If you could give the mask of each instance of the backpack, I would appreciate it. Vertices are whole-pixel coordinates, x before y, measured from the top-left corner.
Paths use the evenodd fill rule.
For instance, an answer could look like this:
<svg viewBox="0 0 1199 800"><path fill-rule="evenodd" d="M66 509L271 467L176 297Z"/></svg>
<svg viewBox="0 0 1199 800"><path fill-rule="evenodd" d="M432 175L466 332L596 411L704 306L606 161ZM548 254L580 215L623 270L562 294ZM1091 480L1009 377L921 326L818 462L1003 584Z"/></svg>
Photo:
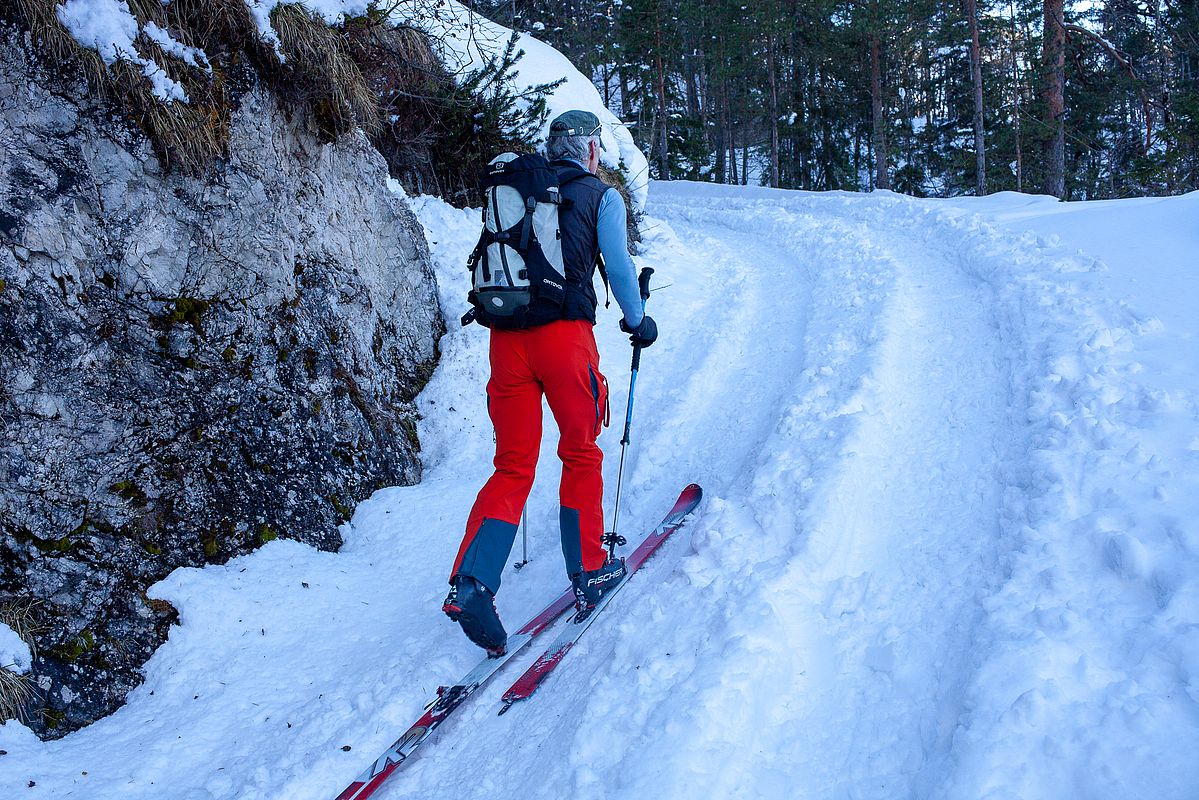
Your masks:
<svg viewBox="0 0 1199 800"><path fill-rule="evenodd" d="M472 276L472 287L468 296L473 308L461 319L464 326L475 320L489 328L520 329L548 323L561 318L567 283L563 264L559 218L560 197L557 172L542 155L515 153L501 153L489 163L481 181L485 200L482 217L483 225L479 240L468 261Z"/></svg>

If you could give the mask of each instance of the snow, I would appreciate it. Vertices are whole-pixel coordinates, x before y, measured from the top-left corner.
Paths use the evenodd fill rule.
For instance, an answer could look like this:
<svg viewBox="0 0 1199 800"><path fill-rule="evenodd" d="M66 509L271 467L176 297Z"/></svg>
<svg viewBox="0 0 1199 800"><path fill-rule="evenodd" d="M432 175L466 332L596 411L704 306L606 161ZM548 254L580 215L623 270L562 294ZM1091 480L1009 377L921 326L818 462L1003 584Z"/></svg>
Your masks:
<svg viewBox="0 0 1199 800"><path fill-rule="evenodd" d="M106 64L110 65L121 59L135 54L133 42L138 32L138 24L124 0L68 0L56 9L59 19L72 35L81 45L96 50Z"/></svg>
<svg viewBox="0 0 1199 800"><path fill-rule="evenodd" d="M300 5L330 25L337 25L342 23L346 17L364 16L370 11L373 4L370 0L304 0ZM279 49L280 41L269 17L277 6L291 4L293 0L245 0L246 5L262 39L274 47L276 54L282 62L285 58Z"/></svg>
<svg viewBox="0 0 1199 800"><path fill-rule="evenodd" d="M693 479L706 488L702 508L631 581L534 698L497 718L499 695L540 652L538 643L477 694L376 797L647 797L1193 798L1199 788L1199 364L1196 335L1199 196L1071 204L1025 195L919 201L892 194L808 193L675 182L652 185L641 265L657 269L649 308L663 336L643 357L622 502L622 531L635 542ZM492 441L484 400L486 332L451 324L434 377L418 399L425 478L419 486L382 489L358 508L336 555L280 539L223 566L178 570L150 591L179 608L182 620L146 667L146 681L119 712L59 741L42 743L15 721L0 728L0 795L19 796L31 779L45 798L331 798L418 717L438 685L466 673L479 654L438 611L467 510L489 469ZM530 565L506 572L498 610L513 628L565 586L557 535L555 428L547 417L540 475L529 504ZM477 236L478 213L420 196L409 199L427 230L447 320L465 312L465 259ZM619 418L628 384L628 345L614 310L602 311L596 333ZM614 496L619 430L603 434L608 508Z"/></svg>
<svg viewBox="0 0 1199 800"><path fill-rule="evenodd" d="M188 46L174 39L169 33L151 20L145 25L143 32L147 38L159 45L165 52L183 61L193 67L212 72L206 54L200 49Z"/></svg>
<svg viewBox="0 0 1199 800"><path fill-rule="evenodd" d="M0 623L0 668L21 674L28 672L32 662L32 655L28 646L14 630L4 623Z"/></svg>
<svg viewBox="0 0 1199 800"><path fill-rule="evenodd" d="M168 76L159 64L138 54L133 44L139 32L139 24L124 0L66 0L56 11L58 18L71 34L82 46L95 50L108 67L121 60L128 61L141 67L143 73L151 82L152 94L164 102L189 102L183 86ZM155 25L153 33L147 25L147 36L161 43L165 40L164 48L177 54L184 46L176 41L168 47L173 40ZM186 51L197 52L188 47Z"/></svg>

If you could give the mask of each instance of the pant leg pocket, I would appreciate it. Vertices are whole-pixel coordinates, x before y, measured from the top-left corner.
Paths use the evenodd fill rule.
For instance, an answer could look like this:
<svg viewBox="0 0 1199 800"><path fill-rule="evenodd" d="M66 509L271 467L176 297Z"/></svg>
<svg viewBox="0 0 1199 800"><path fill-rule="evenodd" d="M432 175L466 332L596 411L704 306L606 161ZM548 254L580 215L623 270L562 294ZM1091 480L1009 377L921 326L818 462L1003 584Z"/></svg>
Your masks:
<svg viewBox="0 0 1199 800"><path fill-rule="evenodd" d="M589 362L588 371L590 384L595 410L595 434L597 438L603 427L607 427L610 423L610 412L608 384L606 378L593 366Z"/></svg>

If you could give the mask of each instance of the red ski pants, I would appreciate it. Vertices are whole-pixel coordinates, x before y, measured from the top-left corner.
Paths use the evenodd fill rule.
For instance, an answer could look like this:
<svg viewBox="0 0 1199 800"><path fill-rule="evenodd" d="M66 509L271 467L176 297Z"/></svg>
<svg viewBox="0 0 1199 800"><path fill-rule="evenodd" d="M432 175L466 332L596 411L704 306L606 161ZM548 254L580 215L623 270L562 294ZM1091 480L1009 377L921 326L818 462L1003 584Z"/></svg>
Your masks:
<svg viewBox="0 0 1199 800"><path fill-rule="evenodd" d="M494 592L498 590L502 570L508 558L536 470L542 430L542 395L546 398L561 435L557 453L562 462L560 490L560 520L563 552L568 575L600 568L604 562L602 495L602 451L595 442L603 426L608 424L608 392L606 380L599 370L599 358L591 323L585 320L563 320L522 331L490 331L490 378L487 388L488 408L495 432L494 473L481 489L471 511L451 576L470 574Z"/></svg>

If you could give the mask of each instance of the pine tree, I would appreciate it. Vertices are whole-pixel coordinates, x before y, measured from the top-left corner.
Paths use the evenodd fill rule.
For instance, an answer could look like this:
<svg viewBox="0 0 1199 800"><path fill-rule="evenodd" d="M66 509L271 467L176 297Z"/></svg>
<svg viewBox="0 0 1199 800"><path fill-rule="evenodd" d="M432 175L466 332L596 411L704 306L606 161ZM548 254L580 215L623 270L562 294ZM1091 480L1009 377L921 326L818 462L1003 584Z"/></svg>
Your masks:
<svg viewBox="0 0 1199 800"><path fill-rule="evenodd" d="M913 195L1040 189L1064 198L1103 197L1194 189L1199 181L1199 87L1199 0L1098 0L1079 14L1068 0L909 0L567 0L489 0L492 14L557 46L593 77L606 102L628 122L639 146L649 155L653 177L745 183L757 177L773 186L810 189L890 188Z"/></svg>

